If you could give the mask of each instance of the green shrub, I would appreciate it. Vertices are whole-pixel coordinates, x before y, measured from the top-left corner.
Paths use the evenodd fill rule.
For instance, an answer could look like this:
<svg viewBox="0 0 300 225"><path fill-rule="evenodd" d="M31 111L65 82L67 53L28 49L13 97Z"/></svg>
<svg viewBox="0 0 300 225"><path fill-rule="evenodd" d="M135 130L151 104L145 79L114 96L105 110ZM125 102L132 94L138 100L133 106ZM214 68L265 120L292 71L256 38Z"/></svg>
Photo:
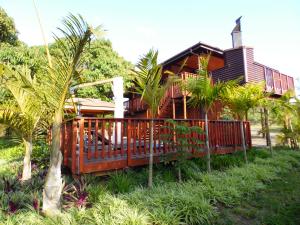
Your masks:
<svg viewBox="0 0 300 225"><path fill-rule="evenodd" d="M126 193L130 191L132 189L134 182L133 178L126 173L124 172L116 172L112 174L111 174L107 183L108 189L114 193Z"/></svg>

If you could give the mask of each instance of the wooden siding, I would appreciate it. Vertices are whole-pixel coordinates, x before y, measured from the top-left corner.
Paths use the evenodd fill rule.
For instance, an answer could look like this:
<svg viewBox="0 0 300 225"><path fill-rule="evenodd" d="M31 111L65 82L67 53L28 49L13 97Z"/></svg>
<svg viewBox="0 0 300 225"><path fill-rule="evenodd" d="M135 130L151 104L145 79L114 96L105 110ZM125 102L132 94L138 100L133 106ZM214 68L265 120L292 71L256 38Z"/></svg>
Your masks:
<svg viewBox="0 0 300 225"><path fill-rule="evenodd" d="M63 156L63 165L69 168L73 174L81 175L80 174L115 170L147 164L149 159L149 155L150 119L133 119L129 118L121 119L104 119L79 117L65 122L62 126L61 139L61 149ZM224 154L236 151L242 149L240 126L240 121L219 121L209 120L209 142L213 154ZM172 145L163 139L165 135L174 135L174 140L176 140L176 134L168 127L173 126L166 121L168 120L158 119L154 119L154 161L157 163L162 161L162 156L172 154L176 160L176 145ZM205 156L204 133L191 133L192 140L198 139L202 143L192 143L188 150L195 157ZM204 130L204 120L175 120L179 123L184 123L188 126L197 126ZM245 136L247 147L251 148L250 122L243 122L245 129Z"/></svg>
<svg viewBox="0 0 300 225"><path fill-rule="evenodd" d="M224 56L225 66L222 68L215 70L211 72L214 81L220 80L221 81L227 81L236 79L240 77L245 77L244 63L243 52L243 48L238 48L236 49L232 49L225 51L224 52Z"/></svg>

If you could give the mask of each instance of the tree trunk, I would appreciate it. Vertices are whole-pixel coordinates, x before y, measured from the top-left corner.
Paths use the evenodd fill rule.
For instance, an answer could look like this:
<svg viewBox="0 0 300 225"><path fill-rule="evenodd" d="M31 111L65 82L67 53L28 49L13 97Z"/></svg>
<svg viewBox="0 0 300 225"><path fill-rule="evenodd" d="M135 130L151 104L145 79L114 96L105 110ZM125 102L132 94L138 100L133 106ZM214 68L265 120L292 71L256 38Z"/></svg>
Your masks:
<svg viewBox="0 0 300 225"><path fill-rule="evenodd" d="M152 188L153 184L153 131L154 133L153 128L153 117L150 122L150 145L149 162L149 170L148 183L148 187L151 188Z"/></svg>
<svg viewBox="0 0 300 225"><path fill-rule="evenodd" d="M61 171L62 155L60 149L60 129L62 121L62 112L56 112L52 129L52 141L50 161L50 165L47 174L44 188L43 193L43 213L49 216L56 215L60 213L61 200L61 196L63 187L63 184L61 175Z"/></svg>
<svg viewBox="0 0 300 225"><path fill-rule="evenodd" d="M264 113L262 108L260 108L261 121L261 125L262 137L265 138L266 137L265 134L265 124Z"/></svg>
<svg viewBox="0 0 300 225"><path fill-rule="evenodd" d="M182 177L181 168L179 165L178 170L178 179L179 183L182 183Z"/></svg>
<svg viewBox="0 0 300 225"><path fill-rule="evenodd" d="M32 144L32 137L31 135L28 137L23 137L23 141L25 148L25 154L23 162L23 171L21 180L24 181L30 180L31 178L31 162Z"/></svg>
<svg viewBox="0 0 300 225"><path fill-rule="evenodd" d="M210 153L209 138L209 134L208 119L208 114L206 110L205 112L205 134L206 150L207 166L207 171L210 172L211 172L211 160Z"/></svg>
<svg viewBox="0 0 300 225"><path fill-rule="evenodd" d="M268 109L266 108L264 108L264 112L265 124L266 140L266 145L269 146L270 146L271 142L270 137L269 122L268 115Z"/></svg>
<svg viewBox="0 0 300 225"><path fill-rule="evenodd" d="M265 120L266 137L267 141L267 147L268 145L271 153L271 156L273 156L273 152L272 143L270 135L269 122L269 114L268 109L265 108L264 110Z"/></svg>
<svg viewBox="0 0 300 225"><path fill-rule="evenodd" d="M244 125L242 119L240 122L241 136L242 140L242 144L244 155L244 159L246 163L248 163L247 154L246 148L245 137Z"/></svg>

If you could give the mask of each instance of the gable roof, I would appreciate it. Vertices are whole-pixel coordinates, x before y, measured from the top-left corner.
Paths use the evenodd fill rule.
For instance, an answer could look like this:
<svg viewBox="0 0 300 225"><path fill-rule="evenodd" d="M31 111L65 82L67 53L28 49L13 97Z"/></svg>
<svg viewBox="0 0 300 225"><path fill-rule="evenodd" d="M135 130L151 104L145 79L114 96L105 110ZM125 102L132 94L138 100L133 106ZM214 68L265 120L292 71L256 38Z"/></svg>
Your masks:
<svg viewBox="0 0 300 225"><path fill-rule="evenodd" d="M166 66L174 62L182 60L182 59L190 54L195 54L203 52L211 52L211 53L216 55L223 56L224 51L222 49L215 47L209 45L201 42L198 42L198 43L188 48L172 57L168 59L161 64L164 66Z"/></svg>

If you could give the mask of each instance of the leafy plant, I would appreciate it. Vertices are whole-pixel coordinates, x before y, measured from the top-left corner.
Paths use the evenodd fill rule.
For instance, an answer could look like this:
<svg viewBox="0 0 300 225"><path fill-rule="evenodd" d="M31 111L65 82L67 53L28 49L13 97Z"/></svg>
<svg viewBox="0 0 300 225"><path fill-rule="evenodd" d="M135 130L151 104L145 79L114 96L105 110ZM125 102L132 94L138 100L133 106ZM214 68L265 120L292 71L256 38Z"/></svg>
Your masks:
<svg viewBox="0 0 300 225"><path fill-rule="evenodd" d="M81 209L88 207L91 207L91 205L88 200L88 193L86 189L87 187L87 185L83 177L76 179L71 183L66 185L63 190L63 206L64 208L68 208L75 207Z"/></svg>
<svg viewBox="0 0 300 225"><path fill-rule="evenodd" d="M162 129L167 129L169 134L163 134L162 139L165 145L172 146L176 151L165 156L163 158L165 162L173 162L178 172L178 178L179 182L182 182L182 168L186 165L186 161L194 155L198 154L201 148L201 143L202 143L199 139L199 135L203 133L202 128L195 126L190 126L183 122L179 122L171 120L167 120L167 126L163 126Z"/></svg>
<svg viewBox="0 0 300 225"><path fill-rule="evenodd" d="M134 183L133 179L126 173L122 172L116 172L111 175L110 174L109 180L107 184L109 190L110 190L114 193L126 193L130 191L131 190Z"/></svg>
<svg viewBox="0 0 300 225"><path fill-rule="evenodd" d="M141 57L137 65L137 70L134 71L135 75L134 80L134 93L141 95L141 101L143 101L148 105L150 113L150 143L149 162L149 166L148 187L152 188L153 182L153 154L154 142L153 138L154 132L154 118L155 118L162 99L168 88L170 87L174 80L172 76L169 77L165 83L162 83L162 78L163 74L162 69L162 65L158 63L158 52L151 49L148 53Z"/></svg>

